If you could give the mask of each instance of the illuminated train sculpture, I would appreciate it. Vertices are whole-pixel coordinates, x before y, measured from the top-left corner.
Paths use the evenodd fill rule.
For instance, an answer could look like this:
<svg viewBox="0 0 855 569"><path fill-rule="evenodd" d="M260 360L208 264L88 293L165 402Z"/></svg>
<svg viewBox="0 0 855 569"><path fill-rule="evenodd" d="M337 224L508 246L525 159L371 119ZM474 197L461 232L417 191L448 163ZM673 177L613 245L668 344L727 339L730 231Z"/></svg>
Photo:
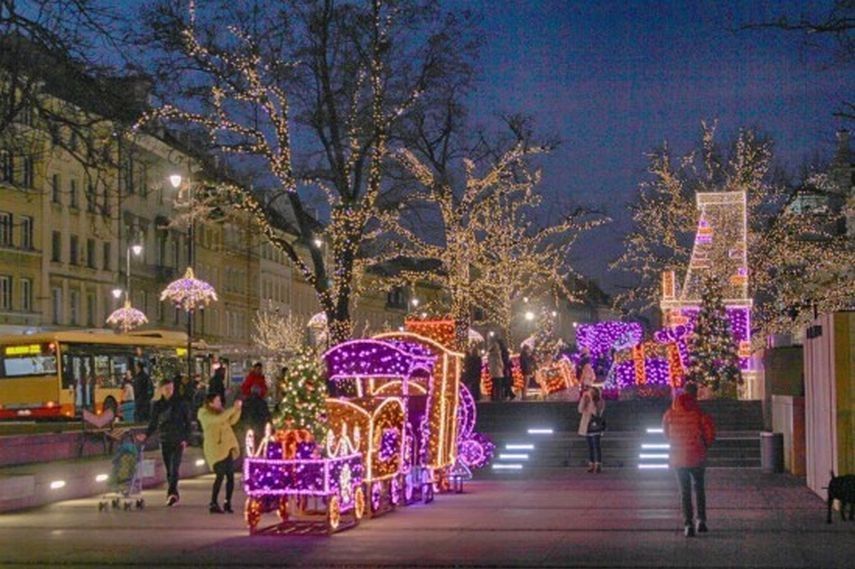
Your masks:
<svg viewBox="0 0 855 569"><path fill-rule="evenodd" d="M330 533L357 524L363 516L375 516L416 500L431 502L436 490L446 490L469 472L469 468L483 466L492 455L492 444L474 431L474 401L459 392L460 355L431 340L409 332L341 343L324 354L331 396L326 400L326 419L329 429L323 450L302 431L268 431L258 446L248 434L247 457L244 462L244 485L247 496L246 520L251 532L299 533L320 529ZM280 523L258 530L262 513L278 511ZM458 440L458 426L465 425L465 440ZM458 448L462 450L466 460L458 458ZM468 405L461 410L461 399Z"/></svg>

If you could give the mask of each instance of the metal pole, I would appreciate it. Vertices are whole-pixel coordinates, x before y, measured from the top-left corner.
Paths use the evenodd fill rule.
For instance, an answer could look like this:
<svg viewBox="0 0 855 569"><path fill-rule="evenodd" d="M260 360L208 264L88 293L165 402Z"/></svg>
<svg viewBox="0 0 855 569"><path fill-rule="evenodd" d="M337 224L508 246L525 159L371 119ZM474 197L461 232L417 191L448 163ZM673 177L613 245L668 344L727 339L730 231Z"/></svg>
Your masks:
<svg viewBox="0 0 855 569"><path fill-rule="evenodd" d="M188 265L195 270L194 264L193 253L194 230L195 220L193 214L193 195L192 186L188 181L188 187L190 207L190 221L188 227ZM192 343L192 325L193 311L192 308L187 311L187 354L188 380L192 381L193 376Z"/></svg>
<svg viewBox="0 0 855 569"><path fill-rule="evenodd" d="M131 302L130 287L130 276L131 258L130 260L131 252L131 248L129 244L126 250L126 300Z"/></svg>

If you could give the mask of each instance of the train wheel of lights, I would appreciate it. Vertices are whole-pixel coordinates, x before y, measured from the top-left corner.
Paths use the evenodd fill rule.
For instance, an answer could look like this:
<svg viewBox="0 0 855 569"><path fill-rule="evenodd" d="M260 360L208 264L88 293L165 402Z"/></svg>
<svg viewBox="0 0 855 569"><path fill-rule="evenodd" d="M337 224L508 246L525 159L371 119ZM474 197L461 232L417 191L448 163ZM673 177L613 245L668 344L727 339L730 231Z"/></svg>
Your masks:
<svg viewBox="0 0 855 569"><path fill-rule="evenodd" d="M412 474L409 475L404 478L404 495L405 503L408 503L412 501L414 492L414 486L412 478Z"/></svg>
<svg viewBox="0 0 855 569"><path fill-rule="evenodd" d="M427 504L432 502L434 498L434 488L433 483L428 482L423 485L422 490L422 495L423 503Z"/></svg>
<svg viewBox="0 0 855 569"><path fill-rule="evenodd" d="M354 515L357 520L359 520L364 516L366 507L365 494L363 489L360 485L354 489L353 493L354 507Z"/></svg>
<svg viewBox="0 0 855 569"><path fill-rule="evenodd" d="M379 481L372 483L371 489L370 502L370 506L372 514L377 512L380 508L382 495L382 483Z"/></svg>
<svg viewBox="0 0 855 569"><path fill-rule="evenodd" d="M339 527L341 519L340 502L338 496L331 496L328 502L327 513L327 518L328 528L331 534Z"/></svg>
<svg viewBox="0 0 855 569"><path fill-rule="evenodd" d="M246 499L245 508L245 520L251 534L255 534L261 515L261 504L260 500L251 497Z"/></svg>
<svg viewBox="0 0 855 569"><path fill-rule="evenodd" d="M285 496L280 497L277 512L280 519L283 522L287 521L289 516L288 509L288 498L289 497Z"/></svg>
<svg viewBox="0 0 855 569"><path fill-rule="evenodd" d="M401 485L399 477L391 478L390 485L390 501L392 505L396 506L400 503L401 493Z"/></svg>

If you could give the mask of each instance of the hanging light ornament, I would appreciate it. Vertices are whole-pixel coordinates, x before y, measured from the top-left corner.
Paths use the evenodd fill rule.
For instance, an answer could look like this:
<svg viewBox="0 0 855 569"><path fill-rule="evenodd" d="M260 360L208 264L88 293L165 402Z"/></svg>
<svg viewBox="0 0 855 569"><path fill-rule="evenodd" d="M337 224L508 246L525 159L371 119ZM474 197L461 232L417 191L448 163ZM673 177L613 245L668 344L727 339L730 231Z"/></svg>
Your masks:
<svg viewBox="0 0 855 569"><path fill-rule="evenodd" d="M143 312L135 308L133 308L129 300L125 300L124 306L112 312L106 320L107 324L120 329L121 331L125 333L148 322L147 318Z"/></svg>
<svg viewBox="0 0 855 569"><path fill-rule="evenodd" d="M218 300L217 294L212 285L195 277L192 267L188 267L183 277L172 282L161 292L160 301L168 300L176 307L182 310L189 312L199 308L203 308L212 302Z"/></svg>

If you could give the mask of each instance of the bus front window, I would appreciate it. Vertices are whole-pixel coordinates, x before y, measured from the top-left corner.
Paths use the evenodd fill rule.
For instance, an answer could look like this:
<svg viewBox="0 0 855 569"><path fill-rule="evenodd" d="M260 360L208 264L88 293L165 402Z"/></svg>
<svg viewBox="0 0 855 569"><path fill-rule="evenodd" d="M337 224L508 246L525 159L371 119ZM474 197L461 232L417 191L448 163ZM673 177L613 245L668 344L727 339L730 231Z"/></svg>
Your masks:
<svg viewBox="0 0 855 569"><path fill-rule="evenodd" d="M0 378L18 378L34 376L55 375L57 371L57 361L55 350L51 344L34 344L22 346L6 346L0 356Z"/></svg>

